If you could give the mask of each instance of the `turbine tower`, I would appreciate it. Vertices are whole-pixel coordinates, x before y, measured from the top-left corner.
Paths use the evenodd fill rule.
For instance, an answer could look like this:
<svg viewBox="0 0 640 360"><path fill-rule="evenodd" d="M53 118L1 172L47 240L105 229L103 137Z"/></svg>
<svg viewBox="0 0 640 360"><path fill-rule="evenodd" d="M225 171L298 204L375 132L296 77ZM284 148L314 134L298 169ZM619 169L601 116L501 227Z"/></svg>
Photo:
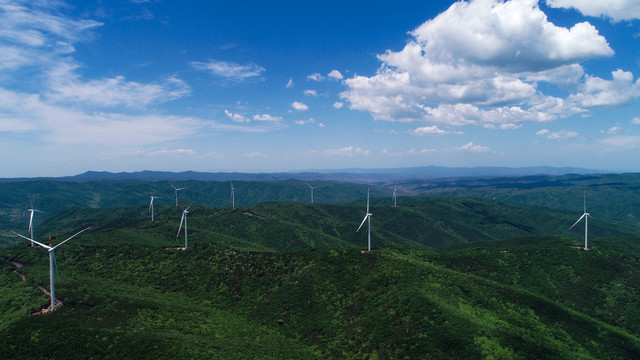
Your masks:
<svg viewBox="0 0 640 360"><path fill-rule="evenodd" d="M176 237L178 238L182 227L183 222L184 222L185 232L185 245L184 249L186 250L188 246L188 236L187 221L188 209L189 209L191 205L190 206L183 210L183 212L181 220L179 229Z"/></svg>
<svg viewBox="0 0 640 360"><path fill-rule="evenodd" d="M186 187L180 188L176 188L172 183L171 185L174 189L174 194L176 205L177 208L178 204L178 191L180 191L186 189Z"/></svg>
<svg viewBox="0 0 640 360"><path fill-rule="evenodd" d="M313 197L314 192L313 191L314 189L320 187L318 186L312 187L310 184L306 183L306 185L310 188L311 196L311 204L315 203L314 202L314 195Z"/></svg>
<svg viewBox="0 0 640 360"><path fill-rule="evenodd" d="M231 183L231 191L230 200L232 205L232 209L235 209L235 198L234 191L235 189L232 182Z"/></svg>
<svg viewBox="0 0 640 360"><path fill-rule="evenodd" d="M54 267L58 267L55 258L55 249L61 245L75 237L81 233L92 228L88 227L78 232L72 236L63 241L57 245L52 247L28 238L13 231L10 231L16 235L39 245L44 248L48 250L49 254L50 270L50 286L51 308L52 312L55 308L55 303L56 301L55 296L54 273Z"/></svg>
<svg viewBox="0 0 640 360"><path fill-rule="evenodd" d="M33 222L34 214L35 212L39 212L41 213L43 212L34 208L32 202L31 204L31 208L26 211L30 212L30 218L28 230L30 233L31 239L29 240L34 240L34 229ZM35 246L33 242L31 244L32 247Z"/></svg>
<svg viewBox="0 0 640 360"><path fill-rule="evenodd" d="M154 196L150 196L150 201L149 210L151 213L151 217L152 223L154 220L154 207L153 205L154 199L158 198L162 198L160 197Z"/></svg>
<svg viewBox="0 0 640 360"><path fill-rule="evenodd" d="M367 199L367 209L366 214L362 222L356 231L357 232L358 232L364 223L368 220L368 250L370 253L371 249L371 224L370 219L372 215L369 211L369 197L370 191L368 188Z"/></svg>
<svg viewBox="0 0 640 360"><path fill-rule="evenodd" d="M591 215L586 211L586 189L584 194L583 201L583 208L584 210L583 215L568 229L570 230L576 225L584 218L585 220L585 241L584 250L589 250L588 247L588 219Z"/></svg>
<svg viewBox="0 0 640 360"><path fill-rule="evenodd" d="M393 195L392 197L393 203L392 207L397 207L397 186L394 185Z"/></svg>

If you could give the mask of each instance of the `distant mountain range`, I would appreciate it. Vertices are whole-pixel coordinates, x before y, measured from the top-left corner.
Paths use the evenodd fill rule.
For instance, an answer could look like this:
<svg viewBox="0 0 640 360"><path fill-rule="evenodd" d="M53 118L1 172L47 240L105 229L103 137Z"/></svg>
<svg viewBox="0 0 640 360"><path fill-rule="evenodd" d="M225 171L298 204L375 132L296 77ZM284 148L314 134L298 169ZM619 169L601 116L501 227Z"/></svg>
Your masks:
<svg viewBox="0 0 640 360"><path fill-rule="evenodd" d="M187 180L208 181L258 181L294 179L305 181L341 181L382 185L388 183L413 179L434 179L472 177L490 177L544 175L585 174L602 174L607 172L597 170L572 167L551 167L547 166L514 168L506 167L455 167L426 166L422 167L396 168L363 169L357 168L329 170L313 170L297 172L253 173L229 172L197 172L193 171L177 172L156 171L122 172L115 173L103 171L89 171L75 176L55 177L21 178L8 178L0 179L1 182L36 180L50 180L79 182L104 180L161 181L183 181Z"/></svg>

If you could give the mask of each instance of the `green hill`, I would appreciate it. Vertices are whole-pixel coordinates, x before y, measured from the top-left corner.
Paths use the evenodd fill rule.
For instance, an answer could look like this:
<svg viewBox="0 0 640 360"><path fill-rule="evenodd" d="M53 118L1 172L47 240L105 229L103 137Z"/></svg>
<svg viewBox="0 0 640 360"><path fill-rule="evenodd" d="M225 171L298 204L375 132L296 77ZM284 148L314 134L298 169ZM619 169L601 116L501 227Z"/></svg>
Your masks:
<svg viewBox="0 0 640 360"><path fill-rule="evenodd" d="M23 261L26 283L4 266L2 273L2 322L0 326L0 358L79 358L100 357L141 358L381 358L494 359L628 359L640 356L637 318L629 316L624 324L616 324L605 311L617 309L601 303L603 311L590 315L581 304L566 304L588 294L593 285L587 279L598 276L606 287L613 280L631 285L629 295L637 294L638 281L632 282L638 267L637 257L630 257L618 268L598 275L601 269L585 267L583 275L568 280L580 291L563 302L547 296L544 289L563 286L556 277L549 278L549 273L560 265L554 253L560 252L568 274L579 263L618 261L621 255L603 250L586 252L550 242L530 261L541 271L527 271L524 265L519 275L527 274L526 285L511 281L510 257L522 257L532 251L525 248L466 250L459 252L437 252L386 248L363 254L357 249L323 248L291 252L236 251L212 243L180 251L145 245L122 244L116 247L103 247L99 233L89 242L80 239L60 251L58 292L65 305L51 314L32 316L25 308L23 296L32 285L48 283L46 254L22 246L4 250L2 255ZM613 292L609 297L612 303L627 300L626 295ZM507 262L485 274L491 262ZM599 298L595 296L585 299L586 307ZM540 292L534 284L547 282ZM36 304L48 302L44 294Z"/></svg>
<svg viewBox="0 0 640 360"><path fill-rule="evenodd" d="M39 234L53 234L53 245L90 224L94 228L57 249L56 294L64 304L51 314L30 315L50 300L37 286L49 288L49 262L45 249L28 247L24 240L0 251L0 358L172 358L273 359L358 358L509 359L625 359L640 358L640 318L639 295L640 251L637 226L600 217L590 223L590 251L581 250L582 230L566 230L576 220L573 213L487 199L430 199L403 198L402 207L392 208L386 198L372 201L372 241L375 251L366 254L366 233L354 233L365 212L363 200L344 205L273 202L234 209L192 205L188 215L189 248L183 252L184 234L175 237L183 210L172 205L157 205L153 223L146 206L101 208L72 207L54 215L38 226ZM16 242L16 237L2 237L8 242Z"/></svg>

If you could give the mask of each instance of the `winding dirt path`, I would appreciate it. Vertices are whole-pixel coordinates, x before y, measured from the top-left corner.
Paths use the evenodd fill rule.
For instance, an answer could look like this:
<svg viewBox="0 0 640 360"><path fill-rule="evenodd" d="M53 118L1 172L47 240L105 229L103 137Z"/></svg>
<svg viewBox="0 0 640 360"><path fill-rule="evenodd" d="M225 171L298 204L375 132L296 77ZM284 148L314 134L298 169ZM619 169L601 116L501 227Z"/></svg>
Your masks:
<svg viewBox="0 0 640 360"><path fill-rule="evenodd" d="M17 274L18 274L22 281L26 281L28 279L24 275L17 272L20 268L24 267L22 266L24 265L16 261L11 260L4 258L4 260L10 263L15 266L15 270L12 271ZM34 315L46 313L52 310L50 305L46 308L38 311L32 314ZM50 291L41 286L37 287L45 294L50 297L51 295ZM60 300L56 299L56 308L63 305L63 304Z"/></svg>

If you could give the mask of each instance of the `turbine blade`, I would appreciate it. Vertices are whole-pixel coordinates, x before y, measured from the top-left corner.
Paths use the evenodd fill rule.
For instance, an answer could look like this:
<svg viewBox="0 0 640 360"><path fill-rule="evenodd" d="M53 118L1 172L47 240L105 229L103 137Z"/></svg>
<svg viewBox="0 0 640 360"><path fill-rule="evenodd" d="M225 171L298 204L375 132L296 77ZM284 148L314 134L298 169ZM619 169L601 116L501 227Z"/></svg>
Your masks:
<svg viewBox="0 0 640 360"><path fill-rule="evenodd" d="M364 218L362 222L356 231L357 233L360 229L364 224L368 218L371 214L367 214Z"/></svg>
<svg viewBox="0 0 640 360"><path fill-rule="evenodd" d="M582 218L583 218L587 215L589 214L585 213L584 214L568 229L570 230L582 220Z"/></svg>
<svg viewBox="0 0 640 360"><path fill-rule="evenodd" d="M31 212L30 216L30 220L28 230L31 231L32 225L34 214L34 210L32 209L28 210Z"/></svg>
<svg viewBox="0 0 640 360"><path fill-rule="evenodd" d="M65 240L57 245L51 248L51 250L54 250L61 245L75 237L80 234L92 228L93 227L88 227L78 232Z"/></svg>
<svg viewBox="0 0 640 360"><path fill-rule="evenodd" d="M183 212L180 224L179 229L177 233L176 237L180 237L179 236L181 230L185 215L185 213Z"/></svg>
<svg viewBox="0 0 640 360"><path fill-rule="evenodd" d="M25 239L37 244L47 249L52 249L52 248L39 242L38 242L27 237L19 234L13 231L10 231L14 234Z"/></svg>

